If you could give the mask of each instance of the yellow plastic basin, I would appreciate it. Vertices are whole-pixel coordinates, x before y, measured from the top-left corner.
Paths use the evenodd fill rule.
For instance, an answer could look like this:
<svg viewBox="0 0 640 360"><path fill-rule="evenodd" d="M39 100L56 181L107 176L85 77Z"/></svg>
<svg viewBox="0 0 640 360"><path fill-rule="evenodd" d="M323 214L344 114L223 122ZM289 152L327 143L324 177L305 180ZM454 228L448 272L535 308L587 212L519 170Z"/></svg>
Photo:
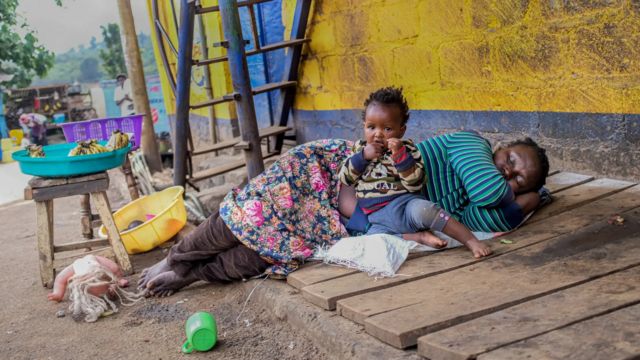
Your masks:
<svg viewBox="0 0 640 360"><path fill-rule="evenodd" d="M175 186L138 199L128 204L113 214L114 220L128 254L135 254L148 251L170 239L185 226L187 215L183 197L184 189L180 186ZM99 228L99 237L107 239L107 234L104 225ZM130 223L137 220L144 223L134 228L126 230ZM153 218L147 219L152 214Z"/></svg>

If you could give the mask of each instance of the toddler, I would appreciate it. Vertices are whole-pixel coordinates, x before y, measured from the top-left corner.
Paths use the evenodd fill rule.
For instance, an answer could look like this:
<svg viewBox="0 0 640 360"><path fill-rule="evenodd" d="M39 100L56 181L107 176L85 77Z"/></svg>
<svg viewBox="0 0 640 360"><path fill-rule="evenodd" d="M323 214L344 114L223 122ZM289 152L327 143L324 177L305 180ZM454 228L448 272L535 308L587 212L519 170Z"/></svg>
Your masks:
<svg viewBox="0 0 640 360"><path fill-rule="evenodd" d="M356 208L346 228L372 234L383 233L396 235L408 240L412 240L436 248L446 247L446 242L424 230L440 231L466 245L476 258L489 255L491 251L488 246L482 243L463 225L436 204L425 199L420 193L425 182L425 173L421 153L410 139L402 140L409 117L409 109L401 88L387 87L371 93L364 104L365 108L363 112L364 138L354 145L353 155L345 161L340 171L340 180L343 184L355 187L357 200Z"/></svg>

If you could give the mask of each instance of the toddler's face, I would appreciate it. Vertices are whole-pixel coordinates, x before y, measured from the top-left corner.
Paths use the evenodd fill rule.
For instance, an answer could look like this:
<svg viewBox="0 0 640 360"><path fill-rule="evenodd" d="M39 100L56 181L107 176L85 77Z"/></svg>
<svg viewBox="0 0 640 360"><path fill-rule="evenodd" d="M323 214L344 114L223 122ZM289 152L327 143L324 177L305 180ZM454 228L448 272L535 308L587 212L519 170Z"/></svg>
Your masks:
<svg viewBox="0 0 640 360"><path fill-rule="evenodd" d="M406 127L403 123L401 109L395 105L387 105L374 102L367 107L365 112L364 127L364 134L367 144L373 144L378 143L387 148L387 140L393 138L401 139L404 135Z"/></svg>

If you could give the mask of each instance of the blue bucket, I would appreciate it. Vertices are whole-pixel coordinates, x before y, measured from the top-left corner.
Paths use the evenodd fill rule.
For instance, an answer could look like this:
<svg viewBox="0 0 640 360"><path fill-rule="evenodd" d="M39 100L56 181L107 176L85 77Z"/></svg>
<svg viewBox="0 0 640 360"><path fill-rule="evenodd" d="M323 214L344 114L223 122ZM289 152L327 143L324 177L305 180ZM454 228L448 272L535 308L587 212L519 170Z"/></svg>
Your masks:
<svg viewBox="0 0 640 360"><path fill-rule="evenodd" d="M53 122L56 124L64 123L66 119L66 115L62 113L58 113L53 115Z"/></svg>

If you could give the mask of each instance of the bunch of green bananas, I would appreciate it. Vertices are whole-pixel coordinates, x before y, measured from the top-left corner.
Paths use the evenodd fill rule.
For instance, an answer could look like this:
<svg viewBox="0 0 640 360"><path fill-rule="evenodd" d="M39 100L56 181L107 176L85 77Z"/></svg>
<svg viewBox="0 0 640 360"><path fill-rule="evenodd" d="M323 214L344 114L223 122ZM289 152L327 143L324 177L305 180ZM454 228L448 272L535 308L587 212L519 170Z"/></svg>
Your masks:
<svg viewBox="0 0 640 360"><path fill-rule="evenodd" d="M106 147L100 144L96 140L92 139L87 141L81 141L77 142L77 146L69 152L68 156L73 156L94 154L103 153L111 150Z"/></svg>
<svg viewBox="0 0 640 360"><path fill-rule="evenodd" d="M112 148L110 149L116 150L128 146L129 142L129 138L128 134L124 133L119 130L114 130L111 136L107 145L107 147Z"/></svg>
<svg viewBox="0 0 640 360"><path fill-rule="evenodd" d="M38 145L28 145L26 148L28 155L33 158L45 157L45 154L42 148L42 146Z"/></svg>

